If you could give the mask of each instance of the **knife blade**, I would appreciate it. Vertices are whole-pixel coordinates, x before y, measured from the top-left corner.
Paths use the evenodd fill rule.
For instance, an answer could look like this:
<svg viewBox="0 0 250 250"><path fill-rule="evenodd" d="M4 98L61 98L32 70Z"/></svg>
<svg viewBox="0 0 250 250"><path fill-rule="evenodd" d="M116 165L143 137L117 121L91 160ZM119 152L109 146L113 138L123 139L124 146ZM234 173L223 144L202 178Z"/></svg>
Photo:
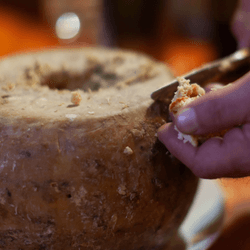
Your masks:
<svg viewBox="0 0 250 250"><path fill-rule="evenodd" d="M208 83L210 83L226 75L235 71L241 67L248 65L250 65L250 48L246 48L239 50L230 55L226 57L204 65L185 74L182 76L186 79L189 79L191 83L196 83L203 87ZM174 80L163 87L155 91L151 94L151 98L154 100L169 102L173 98L174 94L177 90L179 84L177 80Z"/></svg>

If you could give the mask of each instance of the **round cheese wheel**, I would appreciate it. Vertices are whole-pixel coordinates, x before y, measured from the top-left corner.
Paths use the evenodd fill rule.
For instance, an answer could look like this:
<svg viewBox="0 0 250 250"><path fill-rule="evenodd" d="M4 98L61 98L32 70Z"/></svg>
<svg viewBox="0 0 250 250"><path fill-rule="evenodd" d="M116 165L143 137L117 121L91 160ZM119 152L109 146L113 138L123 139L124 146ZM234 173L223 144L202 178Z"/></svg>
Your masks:
<svg viewBox="0 0 250 250"><path fill-rule="evenodd" d="M168 107L164 104L152 101L149 94L174 77L166 66L143 55L125 51L96 48L76 49L50 50L37 53L25 54L4 58L0 61L0 218L0 249L59 249L94 250L170 249L177 234L177 230L186 214L195 194L198 180L187 168L171 155L157 139L156 131L168 118Z"/></svg>

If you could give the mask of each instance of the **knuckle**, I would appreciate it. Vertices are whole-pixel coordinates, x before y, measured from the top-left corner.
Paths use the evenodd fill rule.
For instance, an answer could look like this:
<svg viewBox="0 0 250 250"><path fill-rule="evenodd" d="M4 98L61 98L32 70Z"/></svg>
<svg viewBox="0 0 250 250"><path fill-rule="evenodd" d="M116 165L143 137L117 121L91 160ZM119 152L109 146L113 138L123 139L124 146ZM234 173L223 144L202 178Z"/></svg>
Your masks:
<svg viewBox="0 0 250 250"><path fill-rule="evenodd" d="M212 179L216 178L215 172L214 174L211 170L210 172L211 168L211 166L210 166L204 162L195 162L191 169L194 174L200 178L205 179Z"/></svg>
<svg viewBox="0 0 250 250"><path fill-rule="evenodd" d="M232 117L232 111L229 106L225 105L222 104L220 100L214 99L216 100L209 101L206 106L208 106L203 110L201 110L201 115L199 121L200 126L207 129L212 129L214 128L215 130L219 128L228 121L225 121L231 117Z"/></svg>

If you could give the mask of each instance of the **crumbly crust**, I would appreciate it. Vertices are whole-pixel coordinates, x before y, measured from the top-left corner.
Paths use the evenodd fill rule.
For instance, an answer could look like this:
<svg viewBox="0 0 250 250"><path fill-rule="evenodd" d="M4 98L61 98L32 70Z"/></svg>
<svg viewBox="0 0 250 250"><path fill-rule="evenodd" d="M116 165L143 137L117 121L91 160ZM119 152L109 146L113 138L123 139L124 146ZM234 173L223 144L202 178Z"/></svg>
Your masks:
<svg viewBox="0 0 250 250"><path fill-rule="evenodd" d="M1 248L8 250L22 249L29 250L40 249L101 250L146 249L168 249L191 203L196 190L198 180L184 165L168 154L166 149L157 139L155 135L157 130L165 121L167 115L160 104L151 100L150 95L154 90L163 86L167 80L174 78L165 65L138 54L116 50L90 49L65 49L10 57L0 61L0 97L2 101L0 105L0 226ZM71 105L71 94L77 88L82 97L80 105ZM14 88L6 88L8 82L13 83Z"/></svg>

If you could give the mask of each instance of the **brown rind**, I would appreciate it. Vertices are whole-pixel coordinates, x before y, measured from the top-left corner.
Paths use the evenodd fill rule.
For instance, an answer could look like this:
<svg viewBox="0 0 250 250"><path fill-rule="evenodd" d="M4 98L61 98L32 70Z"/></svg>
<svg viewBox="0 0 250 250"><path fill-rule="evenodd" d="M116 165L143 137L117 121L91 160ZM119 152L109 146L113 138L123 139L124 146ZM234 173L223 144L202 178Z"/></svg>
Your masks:
<svg viewBox="0 0 250 250"><path fill-rule="evenodd" d="M166 107L162 107L160 103L153 103L150 99L150 93L172 77L166 67L147 58L133 53L98 49L82 49L78 50L54 51L8 58L0 62L0 66L3 79L1 85L5 86L10 82L16 86L13 90L1 89L2 102L0 109L1 118L0 129L1 152L0 159L0 249L76 249L86 250L99 249L104 250L117 249L169 249L179 226L186 214L191 203L197 187L197 178L183 165L173 157L157 139L155 135L157 130L164 122ZM154 72L153 78L142 74L133 80L130 86L115 87L91 93L80 90L83 100L79 106L70 106L71 91L67 90L52 90L45 86L39 86L46 77L62 73L62 63L67 68L71 78L87 67L83 62L80 68L77 63L91 55L99 59L119 56L125 61L134 56L138 62L137 68L141 67L140 62L153 68ZM33 68L36 62L43 66L47 63L50 68L46 73L36 74L37 82L31 84L22 74ZM127 146L133 151L128 154L124 151ZM79 67L78 73L71 73Z"/></svg>

